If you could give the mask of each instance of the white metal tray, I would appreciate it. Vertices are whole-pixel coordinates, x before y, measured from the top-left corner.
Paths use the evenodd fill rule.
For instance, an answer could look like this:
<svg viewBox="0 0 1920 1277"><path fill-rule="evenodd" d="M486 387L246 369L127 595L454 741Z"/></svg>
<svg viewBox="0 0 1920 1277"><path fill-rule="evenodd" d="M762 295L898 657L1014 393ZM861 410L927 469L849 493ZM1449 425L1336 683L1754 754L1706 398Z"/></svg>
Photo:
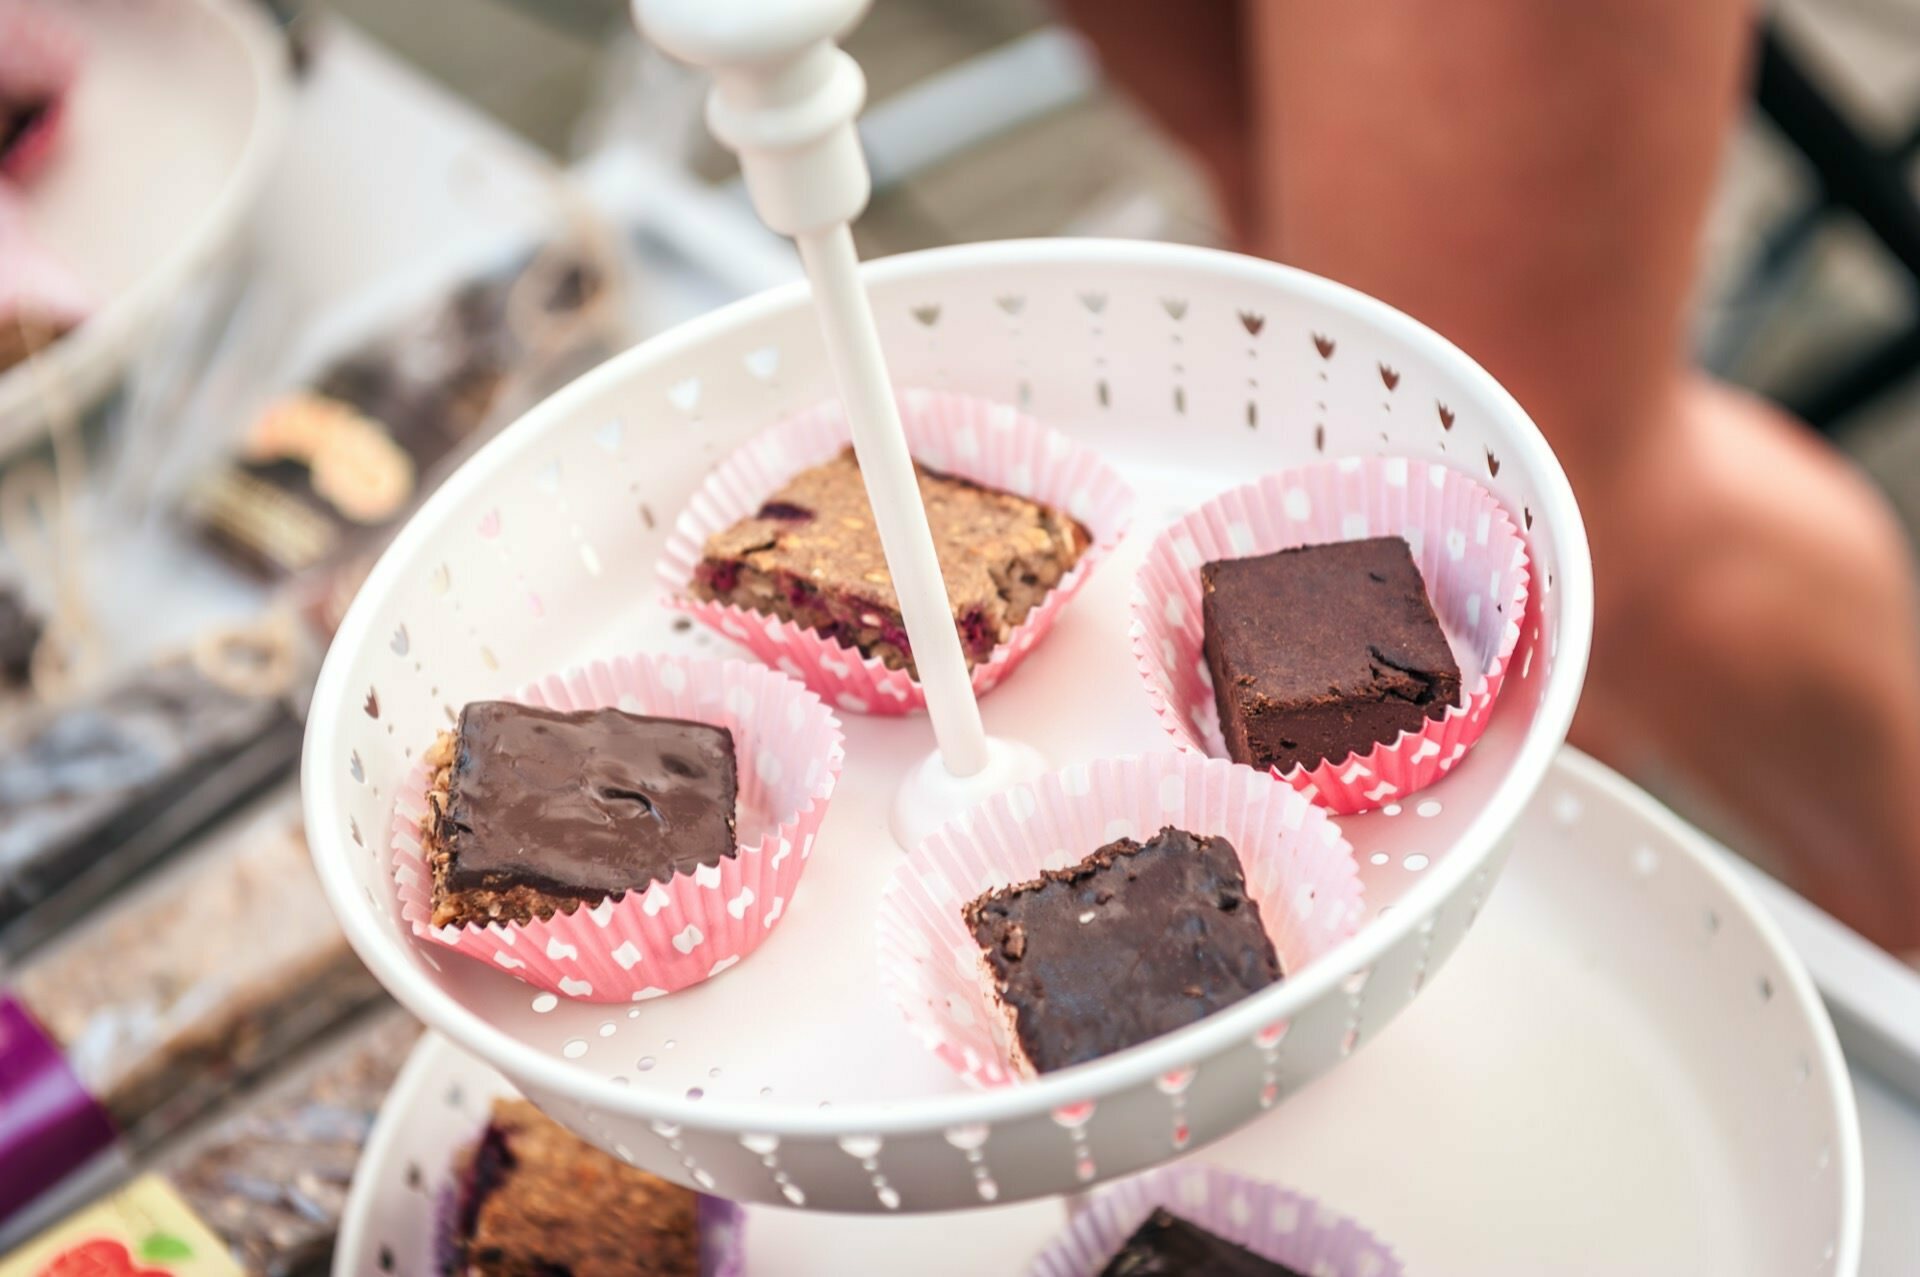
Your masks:
<svg viewBox="0 0 1920 1277"><path fill-rule="evenodd" d="M1503 860L1512 826L1564 736L1584 668L1591 599L1584 535L1565 480L1531 422L1484 372L1430 331L1354 291L1269 263L1191 248L1123 242L1050 241L969 246L878 262L867 277L898 382L1022 403L1045 424L1099 448L1141 494L1134 529L1020 671L982 705L990 731L1036 744L1060 766L1173 745L1151 712L1127 639L1133 570L1158 527L1248 477L1323 457L1394 455L1462 470L1484 481L1527 529L1535 581L1519 647L1487 733L1451 775L1402 806L1342 821L1360 855L1368 915L1358 936L1286 981L1178 1034L1030 1084L970 1094L911 1037L881 990L874 962L874 899L897 860L884 815L900 774L930 743L925 721L847 717L847 767L794 904L756 955L709 984L628 1010L542 997L507 975L420 946L396 915L387 839L396 786L457 705L583 662L633 651L720 650L704 630L676 631L649 578L673 519L712 464L763 428L831 393L814 317L800 288L777 290L694 321L618 357L532 411L453 475L396 539L342 625L315 698L303 776L315 862L350 939L381 980L424 1020L499 1066L571 1125L649 1169L740 1198L835 1210L926 1211L1055 1194L1154 1164L1224 1135L1347 1058L1417 995L1466 931Z"/></svg>

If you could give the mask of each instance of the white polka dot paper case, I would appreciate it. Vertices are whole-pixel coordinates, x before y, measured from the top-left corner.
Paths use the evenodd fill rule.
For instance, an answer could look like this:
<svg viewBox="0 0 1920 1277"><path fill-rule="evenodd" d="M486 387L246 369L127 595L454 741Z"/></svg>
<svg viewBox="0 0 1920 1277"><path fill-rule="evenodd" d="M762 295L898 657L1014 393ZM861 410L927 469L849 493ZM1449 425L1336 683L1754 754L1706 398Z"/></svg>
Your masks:
<svg viewBox="0 0 1920 1277"><path fill-rule="evenodd" d="M1495 497L1463 472L1440 462L1356 456L1283 470L1219 496L1159 533L1137 577L1131 636L1143 679L1169 733L1184 747L1216 757L1226 757L1211 675L1205 658L1199 570L1203 563L1308 545L1392 535L1406 540L1461 667L1463 699L1440 716L1371 750L1292 769L1285 778L1303 793L1336 812L1355 815L1403 798L1439 779L1461 761L1484 730L1520 638L1528 596L1528 559L1524 537Z"/></svg>
<svg viewBox="0 0 1920 1277"><path fill-rule="evenodd" d="M1287 976L1301 974L1354 932L1362 907L1353 851L1327 813L1273 776L1225 762L1170 752L1079 766L1004 793L940 830L895 869L880 900L878 915L881 978L917 1036L971 1085L1004 1086L1020 1075L1011 1057L1004 1013L986 994L980 949L962 920L962 908L984 893L1076 862L1093 848L1122 837L1144 841L1166 826L1222 836L1236 849L1251 897ZM1177 1069L1155 1083L1170 1096L1179 1096L1192 1078L1189 1070ZM1184 1149L1192 1135L1177 1103L1172 1110L1172 1146ZM1276 1038L1285 1028L1276 1022L1263 1031Z"/></svg>
<svg viewBox="0 0 1920 1277"><path fill-rule="evenodd" d="M1104 537L1112 493L1116 544L982 704L991 732L1036 746L1060 769L1174 748L1145 690L1130 639L1132 590L1148 548L1165 527L1257 478L1357 456L1368 470L1406 464L1408 484L1467 475L1505 509L1526 545L1527 598L1482 735L1452 771L1413 794L1339 821L1361 895L1354 927L1293 977L1198 1025L1113 1057L1032 1081L974 1090L923 1046L890 999L874 954L881 891L902 858L886 831L898 779L931 745L925 715L844 714L845 765L799 882L757 949L716 979L628 1007L533 988L496 961L472 961L412 932L395 877L389 830L418 788L420 755L465 703L636 651L664 659L752 656L666 604L654 568L670 553L674 520L742 447L834 397L815 316L798 288L748 299L626 352L535 408L452 475L393 542L342 624L314 703L303 775L311 845L331 902L368 966L418 1015L491 1063L560 1119L654 1171L741 1200L877 1213L961 1208L1075 1192L1224 1137L1358 1051L1424 988L1466 932L1504 862L1512 828L1563 741L1585 668L1591 595L1584 536L1565 480L1531 422L1485 373L1428 329L1350 290L1267 262L1161 244L1052 241L971 246L889 259L865 272L893 373L913 404L987 404L986 439L1045 427L1068 457L1093 457L1083 518ZM1122 536L1117 493L1130 486L1136 509ZM1489 581L1486 610L1514 598Z"/></svg>
<svg viewBox="0 0 1920 1277"><path fill-rule="evenodd" d="M658 569L670 603L804 683L837 708L850 713L899 714L925 709L924 692L911 676L791 622L692 597L688 590L708 538L753 515L778 488L800 471L832 459L848 446L849 428L838 402L828 402L781 423L735 451L707 478L677 521ZM1046 503L1078 519L1093 539L1075 566L971 675L976 696L996 688L1051 630L1055 620L1119 542L1132 515L1134 492L1092 447L1073 442L1011 406L972 396L911 390L900 396L902 422L912 456L926 467Z"/></svg>
<svg viewBox="0 0 1920 1277"><path fill-rule="evenodd" d="M520 924L432 925L432 874L420 841L430 775L423 761L407 772L396 798L390 838L400 909L416 936L504 971L550 994L594 1002L636 1002L682 990L729 969L752 954L779 923L809 860L845 756L838 721L814 694L780 672L745 662L639 654L584 666L528 686L513 699L558 711L607 708L710 723L730 731L737 759L736 855L591 906Z"/></svg>

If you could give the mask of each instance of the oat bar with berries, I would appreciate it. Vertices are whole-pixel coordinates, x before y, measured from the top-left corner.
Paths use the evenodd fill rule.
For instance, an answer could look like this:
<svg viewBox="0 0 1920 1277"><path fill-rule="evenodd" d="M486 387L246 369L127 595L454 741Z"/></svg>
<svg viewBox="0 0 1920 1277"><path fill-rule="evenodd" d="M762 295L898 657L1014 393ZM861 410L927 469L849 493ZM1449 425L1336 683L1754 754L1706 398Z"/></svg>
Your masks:
<svg viewBox="0 0 1920 1277"><path fill-rule="evenodd" d="M443 1271L463 1277L696 1277L717 1267L716 1256L703 1253L703 1215L712 1207L692 1190L659 1179L582 1140L523 1100L497 1099L486 1131L459 1163L459 1184Z"/></svg>
<svg viewBox="0 0 1920 1277"><path fill-rule="evenodd" d="M917 672L857 462L850 448L832 460L799 473L749 517L708 539L691 587L695 596L791 621L894 668ZM1066 514L1032 500L917 466L919 486L968 667L984 662L1074 566L1091 544L1087 529Z"/></svg>

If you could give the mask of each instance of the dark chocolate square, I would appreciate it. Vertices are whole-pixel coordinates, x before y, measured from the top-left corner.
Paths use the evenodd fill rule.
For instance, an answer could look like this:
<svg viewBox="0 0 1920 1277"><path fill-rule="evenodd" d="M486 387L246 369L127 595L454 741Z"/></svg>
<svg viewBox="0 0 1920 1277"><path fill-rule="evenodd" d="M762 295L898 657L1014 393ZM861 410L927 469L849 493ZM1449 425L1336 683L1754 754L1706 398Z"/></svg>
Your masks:
<svg viewBox="0 0 1920 1277"><path fill-rule="evenodd" d="M1362 753L1436 718L1461 699L1461 675L1406 542L1397 536L1288 549L1268 555L1206 563L1201 569L1205 647L1228 754L1236 762L1284 771Z"/></svg>
<svg viewBox="0 0 1920 1277"><path fill-rule="evenodd" d="M427 851L434 870L434 925L494 920L521 921L667 879L736 854L737 765L730 731L709 724L636 715L613 709L559 712L507 702L475 702L464 707L450 753L436 779Z"/></svg>
<svg viewBox="0 0 1920 1277"><path fill-rule="evenodd" d="M1265 1259L1161 1208L1156 1209L1101 1271L1100 1277L1218 1277L1303 1277L1296 1269Z"/></svg>
<svg viewBox="0 0 1920 1277"><path fill-rule="evenodd" d="M1237 855L1228 841L1165 828L1144 845L1125 838L1103 846L1075 866L1049 871L1033 882L988 892L964 907L963 919L983 951L996 996L1011 1016L1019 1054L1034 1072L1045 1072L1099 1058L1190 1024L1282 978L1279 961L1246 885Z"/></svg>

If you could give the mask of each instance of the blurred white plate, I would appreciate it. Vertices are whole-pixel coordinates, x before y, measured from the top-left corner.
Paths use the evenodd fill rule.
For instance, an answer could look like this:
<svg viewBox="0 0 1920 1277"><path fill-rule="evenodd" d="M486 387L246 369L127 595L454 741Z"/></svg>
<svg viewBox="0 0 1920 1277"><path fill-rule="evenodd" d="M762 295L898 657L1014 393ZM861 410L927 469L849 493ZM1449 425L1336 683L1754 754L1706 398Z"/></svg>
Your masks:
<svg viewBox="0 0 1920 1277"><path fill-rule="evenodd" d="M1412 1274L1486 1277L1737 1274L1752 1277L1853 1276L1859 1264L1862 1189L1858 1128L1851 1086L1828 1020L1802 967L1712 846L1654 801L1601 766L1567 750L1521 821L1513 861L1456 959L1369 1049L1265 1118L1196 1157L1297 1189L1354 1218L1396 1249ZM447 1181L451 1153L482 1127L491 1099L513 1089L490 1067L429 1034L389 1095L352 1188L334 1263L335 1277L431 1277L432 1204ZM847 1272L941 1274L1017 1273L1065 1223L1058 1200L951 1214L881 1218L749 1207L745 1244L750 1277L826 1277Z"/></svg>
<svg viewBox="0 0 1920 1277"><path fill-rule="evenodd" d="M230 245L270 166L286 107L288 77L284 43L247 0L66 0L57 12L82 38L87 50L58 155L26 192L30 220L38 236L85 281L100 302L88 321L33 360L0 374L0 455L16 449L102 397L166 314L169 304Z"/></svg>

